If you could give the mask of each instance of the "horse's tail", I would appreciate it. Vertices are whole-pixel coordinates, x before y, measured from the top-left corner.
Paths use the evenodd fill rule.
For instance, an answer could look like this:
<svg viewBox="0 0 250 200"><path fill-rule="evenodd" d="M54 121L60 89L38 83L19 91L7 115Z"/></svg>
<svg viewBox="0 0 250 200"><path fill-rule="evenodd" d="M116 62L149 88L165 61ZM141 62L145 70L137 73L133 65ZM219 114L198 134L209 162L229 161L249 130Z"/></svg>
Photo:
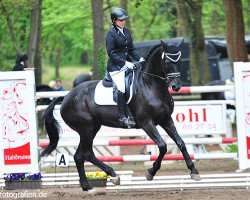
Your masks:
<svg viewBox="0 0 250 200"><path fill-rule="evenodd" d="M49 145L43 150L39 156L39 160L41 160L42 157L47 156L55 149L56 149L59 139L59 132L61 128L59 124L56 119L55 119L53 114L54 108L56 104L62 102L62 99L63 101L64 97L58 97L51 102L45 111L44 115L45 125L46 130L49 138L50 140Z"/></svg>

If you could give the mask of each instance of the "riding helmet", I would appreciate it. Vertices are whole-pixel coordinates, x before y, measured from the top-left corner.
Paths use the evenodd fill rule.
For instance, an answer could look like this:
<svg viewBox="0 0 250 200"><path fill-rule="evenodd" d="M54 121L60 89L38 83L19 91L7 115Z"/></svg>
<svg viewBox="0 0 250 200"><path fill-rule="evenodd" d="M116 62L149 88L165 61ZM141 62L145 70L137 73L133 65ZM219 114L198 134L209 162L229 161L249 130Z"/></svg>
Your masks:
<svg viewBox="0 0 250 200"><path fill-rule="evenodd" d="M125 19L129 17L128 16L126 12L126 11L121 8L117 8L113 10L112 9L111 16L111 20L112 22L118 19L119 20Z"/></svg>

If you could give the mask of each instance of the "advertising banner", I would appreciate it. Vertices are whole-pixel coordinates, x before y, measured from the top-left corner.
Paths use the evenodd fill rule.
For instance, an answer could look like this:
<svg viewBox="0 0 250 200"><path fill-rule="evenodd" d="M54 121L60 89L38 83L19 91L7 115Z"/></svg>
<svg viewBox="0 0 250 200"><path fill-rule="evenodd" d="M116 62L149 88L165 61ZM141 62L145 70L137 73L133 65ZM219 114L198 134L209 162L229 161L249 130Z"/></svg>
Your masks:
<svg viewBox="0 0 250 200"><path fill-rule="evenodd" d="M35 108L35 87L34 71L20 71L18 72L0 72L0 119L0 138L1 142L0 149L0 174L7 173L35 173L39 171L37 153L37 128Z"/></svg>
<svg viewBox="0 0 250 200"><path fill-rule="evenodd" d="M235 83L236 105L237 126L238 142L239 164L239 169L243 170L250 167L250 63L236 62L234 65Z"/></svg>

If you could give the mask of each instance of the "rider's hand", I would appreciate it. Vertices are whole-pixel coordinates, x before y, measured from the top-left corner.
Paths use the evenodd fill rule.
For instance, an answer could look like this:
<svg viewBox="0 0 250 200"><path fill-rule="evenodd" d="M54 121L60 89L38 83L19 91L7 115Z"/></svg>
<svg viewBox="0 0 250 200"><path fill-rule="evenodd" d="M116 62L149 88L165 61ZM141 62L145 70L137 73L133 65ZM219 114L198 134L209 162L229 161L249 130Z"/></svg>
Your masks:
<svg viewBox="0 0 250 200"><path fill-rule="evenodd" d="M129 69L133 69L134 68L134 64L131 62L126 61L125 64L125 66L129 68Z"/></svg>
<svg viewBox="0 0 250 200"><path fill-rule="evenodd" d="M144 62L145 60L142 56L139 60L139 62Z"/></svg>

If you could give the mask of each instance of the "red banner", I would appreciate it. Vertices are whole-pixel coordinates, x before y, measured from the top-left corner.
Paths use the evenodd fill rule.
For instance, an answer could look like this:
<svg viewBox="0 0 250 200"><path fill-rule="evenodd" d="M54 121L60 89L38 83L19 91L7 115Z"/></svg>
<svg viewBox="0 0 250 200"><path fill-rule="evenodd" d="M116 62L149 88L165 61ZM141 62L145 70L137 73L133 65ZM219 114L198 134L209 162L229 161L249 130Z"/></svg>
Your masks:
<svg viewBox="0 0 250 200"><path fill-rule="evenodd" d="M4 149L4 164L7 165L25 164L31 164L30 144L30 143L31 142L29 142L24 145L19 147L14 148Z"/></svg>

